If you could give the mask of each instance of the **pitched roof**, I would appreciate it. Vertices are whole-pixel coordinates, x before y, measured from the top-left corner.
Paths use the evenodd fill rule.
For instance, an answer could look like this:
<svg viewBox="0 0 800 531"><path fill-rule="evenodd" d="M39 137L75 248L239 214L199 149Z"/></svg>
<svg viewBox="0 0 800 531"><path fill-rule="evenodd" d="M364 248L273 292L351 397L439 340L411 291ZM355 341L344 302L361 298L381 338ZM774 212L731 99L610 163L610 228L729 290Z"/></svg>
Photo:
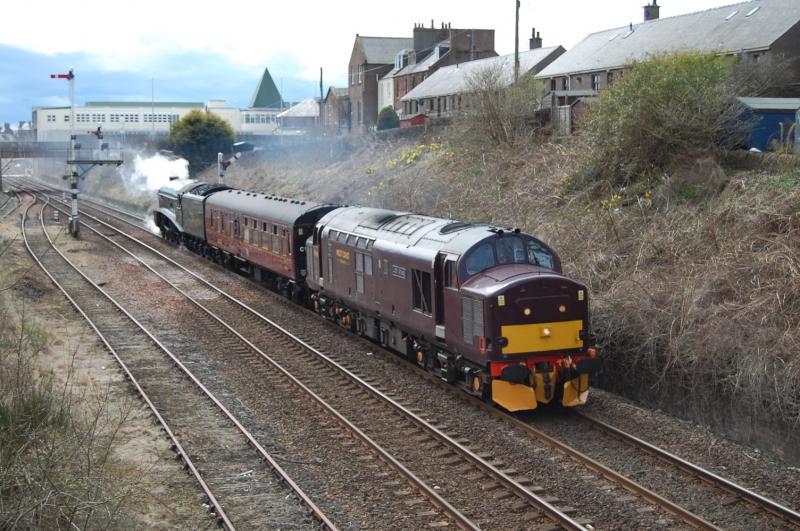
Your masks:
<svg viewBox="0 0 800 531"><path fill-rule="evenodd" d="M251 108L280 108L282 105L282 98L266 66L262 77L254 93L249 106Z"/></svg>
<svg viewBox="0 0 800 531"><path fill-rule="evenodd" d="M347 87L338 87L330 86L328 90L324 99L325 103L332 96L338 99L345 98L349 97L349 92Z"/></svg>
<svg viewBox="0 0 800 531"><path fill-rule="evenodd" d="M711 9L607 30L591 34L556 60L537 76L541 78L622 67L634 60L644 60L650 54L687 50L737 52L767 49L780 37L800 20L800 3L796 0L753 0Z"/></svg>
<svg viewBox="0 0 800 531"><path fill-rule="evenodd" d="M484 69L498 69L502 83L509 84L513 81L514 65L514 54L506 55L488 58L442 67L403 97L400 101L406 101L468 92L471 80L474 75ZM564 51L561 46L542 48L520 52L520 72L525 73L536 69L538 65Z"/></svg>
<svg viewBox="0 0 800 531"><path fill-rule="evenodd" d="M413 38L375 37L357 36L357 43L361 48L367 64L394 64L396 53L405 48L413 48Z"/></svg>
<svg viewBox="0 0 800 531"><path fill-rule="evenodd" d="M278 118L285 118L289 117L293 118L314 117L319 117L319 111L318 98L313 96L303 100L295 105L277 115Z"/></svg>

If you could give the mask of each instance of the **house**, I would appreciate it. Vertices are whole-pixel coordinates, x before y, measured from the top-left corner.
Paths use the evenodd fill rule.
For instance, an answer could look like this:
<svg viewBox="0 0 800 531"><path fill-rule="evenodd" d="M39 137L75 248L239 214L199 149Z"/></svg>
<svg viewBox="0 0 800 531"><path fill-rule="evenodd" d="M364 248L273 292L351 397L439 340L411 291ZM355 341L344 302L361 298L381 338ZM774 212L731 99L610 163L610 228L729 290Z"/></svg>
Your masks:
<svg viewBox="0 0 800 531"><path fill-rule="evenodd" d="M692 50L715 52L728 56L735 56L744 65L784 60L788 61L789 81L788 92L800 92L800 3L796 0L754 0L667 18L659 18L660 7L655 0L644 7L644 21L590 34L536 76L548 84L550 90L563 92L555 106L571 105L570 91L591 91L597 93L613 84L622 74L627 64L636 60L645 60L653 54Z"/></svg>
<svg viewBox="0 0 800 531"><path fill-rule="evenodd" d="M748 110L749 118L753 118L753 126L749 140L746 145L747 148L755 148L761 151L767 151L773 149L777 143L786 147L797 146L795 139L797 132L797 116L800 111L800 98L775 98L743 97L738 99Z"/></svg>
<svg viewBox="0 0 800 531"><path fill-rule="evenodd" d="M396 55L399 51L413 46L413 38L375 37L361 36L357 33L349 62L348 90L350 105L349 121L354 131L363 132L376 125L378 112L378 80L393 68Z"/></svg>
<svg viewBox="0 0 800 531"><path fill-rule="evenodd" d="M404 116L414 116L421 112L430 117L446 117L463 110L469 106L469 93L473 91L476 77L483 71L495 71L501 83L507 85L513 83L515 58L514 54L482 59L440 68L424 81L401 98ZM540 47L521 52L519 56L521 75L538 73L566 52L562 46L544 48Z"/></svg>
<svg viewBox="0 0 800 531"><path fill-rule="evenodd" d="M315 97L309 97L296 104L277 115L278 123L282 133L287 134L287 133L306 134L319 131L320 121L320 111L319 98Z"/></svg>
<svg viewBox="0 0 800 531"><path fill-rule="evenodd" d="M494 30L478 29L453 29L450 24L442 23L440 28L435 28L432 20L429 29L420 24L415 25L413 32L413 48L401 50L396 57L394 68L381 79L379 89L383 97L379 109L386 105L392 105L401 116L403 112L402 98L441 67L491 57L497 56L494 46Z"/></svg>
<svg viewBox="0 0 800 531"><path fill-rule="evenodd" d="M347 87L335 87L331 86L322 102L321 108L322 126L324 130L328 133L349 132L351 128L349 121L349 92Z"/></svg>

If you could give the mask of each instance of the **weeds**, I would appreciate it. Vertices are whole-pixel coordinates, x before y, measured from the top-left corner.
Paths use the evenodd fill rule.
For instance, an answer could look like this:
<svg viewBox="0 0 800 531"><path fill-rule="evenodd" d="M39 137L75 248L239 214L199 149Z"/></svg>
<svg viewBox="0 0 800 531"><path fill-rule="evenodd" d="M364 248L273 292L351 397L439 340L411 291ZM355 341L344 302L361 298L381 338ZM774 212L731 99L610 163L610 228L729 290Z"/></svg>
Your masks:
<svg viewBox="0 0 800 531"><path fill-rule="evenodd" d="M108 396L93 399L75 394L71 384L71 371L63 384L58 384L52 373L39 371L35 361L49 341L48 335L20 314L17 325L12 324L16 319L3 312L0 330L0 529L28 528L45 529L70 528L105 528L117 526L126 518L125 505L136 484L123 485L124 476L119 477L112 454L117 432L126 419L131 407L130 403L120 411L110 411Z"/></svg>

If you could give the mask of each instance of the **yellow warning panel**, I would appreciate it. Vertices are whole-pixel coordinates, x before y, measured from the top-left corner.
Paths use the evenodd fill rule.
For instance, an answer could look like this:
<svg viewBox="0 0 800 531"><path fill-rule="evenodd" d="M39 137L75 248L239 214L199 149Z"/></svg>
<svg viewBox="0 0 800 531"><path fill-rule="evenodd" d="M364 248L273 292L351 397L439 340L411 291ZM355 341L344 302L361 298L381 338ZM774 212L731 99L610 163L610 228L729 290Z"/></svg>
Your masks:
<svg viewBox="0 0 800 531"><path fill-rule="evenodd" d="M515 384L501 380L492 380L492 400L505 409L511 412L536 409L537 405L536 397L534 389L529 386L521 384Z"/></svg>
<svg viewBox="0 0 800 531"><path fill-rule="evenodd" d="M581 320L571 321L501 326L501 335L508 340L507 345L501 349L503 354L514 354L579 348L583 347L583 341L580 337L580 332L584 326Z"/></svg>
<svg viewBox="0 0 800 531"><path fill-rule="evenodd" d="M585 404L588 398L589 388L589 374L582 374L577 377L564 383L562 405L566 407L572 407Z"/></svg>

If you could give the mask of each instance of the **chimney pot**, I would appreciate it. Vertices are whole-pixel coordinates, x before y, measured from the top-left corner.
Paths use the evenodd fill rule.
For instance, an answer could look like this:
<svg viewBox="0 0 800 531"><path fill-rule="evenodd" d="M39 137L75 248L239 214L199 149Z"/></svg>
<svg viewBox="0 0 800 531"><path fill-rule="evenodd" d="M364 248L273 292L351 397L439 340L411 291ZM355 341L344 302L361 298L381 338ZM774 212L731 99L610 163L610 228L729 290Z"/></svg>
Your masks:
<svg viewBox="0 0 800 531"><path fill-rule="evenodd" d="M536 32L535 28L532 28L532 36L529 41L529 49L532 50L542 48L543 42L538 32Z"/></svg>
<svg viewBox="0 0 800 531"><path fill-rule="evenodd" d="M652 0L651 4L644 6L644 20L645 22L659 19L660 11L660 7L657 3L657 0Z"/></svg>

